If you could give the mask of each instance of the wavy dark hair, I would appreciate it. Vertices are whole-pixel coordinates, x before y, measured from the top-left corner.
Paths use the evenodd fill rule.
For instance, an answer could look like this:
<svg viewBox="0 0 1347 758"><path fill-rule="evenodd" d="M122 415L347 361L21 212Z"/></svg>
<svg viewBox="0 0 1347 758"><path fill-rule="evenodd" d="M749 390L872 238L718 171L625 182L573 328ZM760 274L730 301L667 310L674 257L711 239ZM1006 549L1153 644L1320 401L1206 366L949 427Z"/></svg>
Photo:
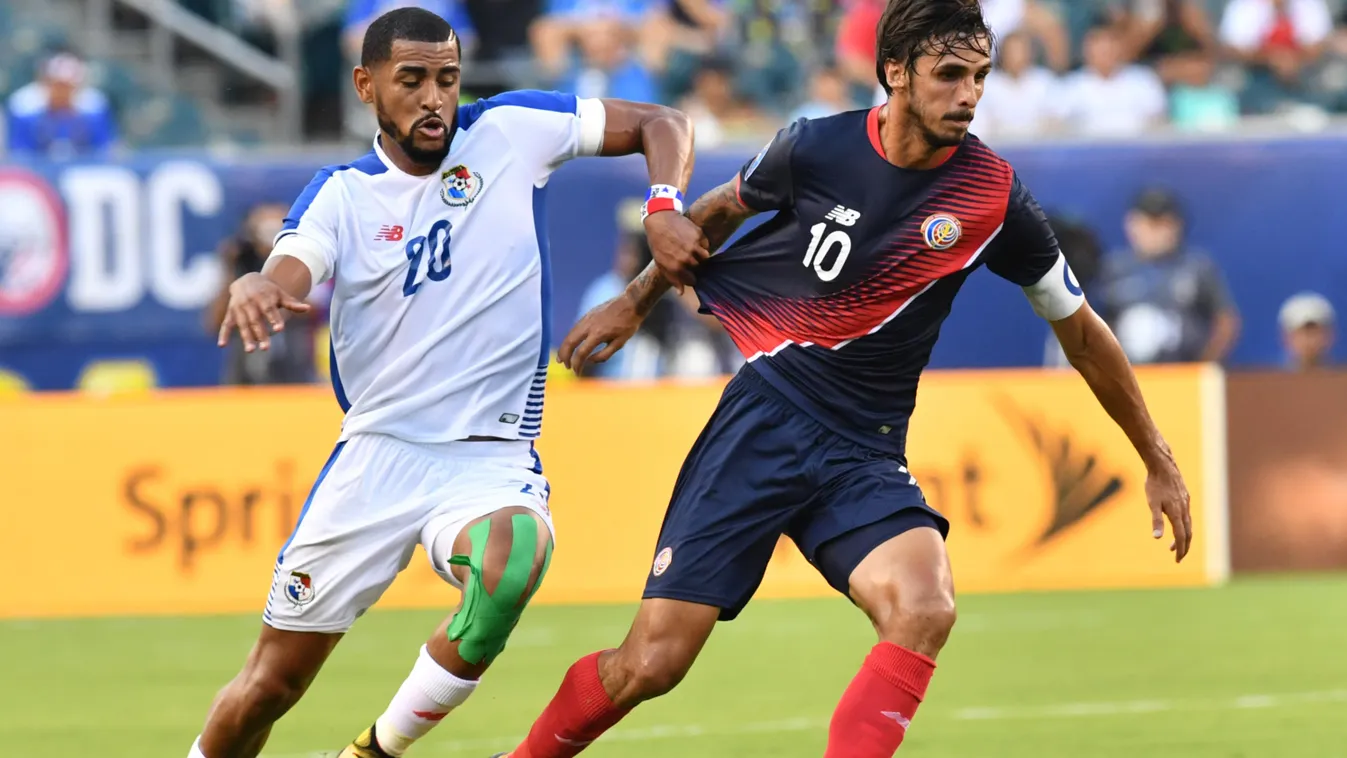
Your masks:
<svg viewBox="0 0 1347 758"><path fill-rule="evenodd" d="M885 64L890 61L901 62L912 73L918 59L927 54L940 56L960 50L989 54L994 45L993 33L985 23L979 0L889 0L877 29L876 70L878 81L886 93L891 94L885 71Z"/></svg>

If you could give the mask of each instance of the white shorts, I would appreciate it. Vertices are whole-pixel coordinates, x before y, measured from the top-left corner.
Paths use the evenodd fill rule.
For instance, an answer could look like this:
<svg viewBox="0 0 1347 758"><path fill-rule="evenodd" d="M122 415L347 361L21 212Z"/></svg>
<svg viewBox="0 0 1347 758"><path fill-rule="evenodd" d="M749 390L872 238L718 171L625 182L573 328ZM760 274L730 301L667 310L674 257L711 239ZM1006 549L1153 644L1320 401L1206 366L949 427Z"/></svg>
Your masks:
<svg viewBox="0 0 1347 758"><path fill-rule="evenodd" d="M346 631L378 599L410 561L417 543L422 544L437 574L459 589L447 562L458 534L469 522L506 507L520 506L539 514L553 529L548 505L549 487L536 452L529 441L466 441L438 444L411 443L383 435L356 435L338 444L315 482L292 535L279 553L263 619L268 625L281 630L337 633Z"/></svg>

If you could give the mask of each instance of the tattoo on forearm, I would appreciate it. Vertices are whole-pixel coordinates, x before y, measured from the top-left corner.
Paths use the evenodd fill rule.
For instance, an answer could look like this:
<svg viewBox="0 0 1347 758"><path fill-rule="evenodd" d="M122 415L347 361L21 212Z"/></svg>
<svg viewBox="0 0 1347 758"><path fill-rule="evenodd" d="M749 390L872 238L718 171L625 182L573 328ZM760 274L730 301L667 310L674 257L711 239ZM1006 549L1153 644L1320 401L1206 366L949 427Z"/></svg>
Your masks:
<svg viewBox="0 0 1347 758"><path fill-rule="evenodd" d="M670 287L670 282L664 278L656 264L652 261L628 286L626 290L626 296L631 299L638 314L645 317L648 313Z"/></svg>
<svg viewBox="0 0 1347 758"><path fill-rule="evenodd" d="M687 212L688 217L702 229L709 242L709 249L713 253L728 240L739 227L753 212L748 209L739 201L733 181L722 185L698 198Z"/></svg>
<svg viewBox="0 0 1347 758"><path fill-rule="evenodd" d="M698 198L686 212L689 219L701 229L708 239L708 248L713 253L728 240L743 222L754 213L739 201L733 182L719 186ZM638 314L645 317L672 285L662 274L653 261L628 286L625 294L630 299Z"/></svg>

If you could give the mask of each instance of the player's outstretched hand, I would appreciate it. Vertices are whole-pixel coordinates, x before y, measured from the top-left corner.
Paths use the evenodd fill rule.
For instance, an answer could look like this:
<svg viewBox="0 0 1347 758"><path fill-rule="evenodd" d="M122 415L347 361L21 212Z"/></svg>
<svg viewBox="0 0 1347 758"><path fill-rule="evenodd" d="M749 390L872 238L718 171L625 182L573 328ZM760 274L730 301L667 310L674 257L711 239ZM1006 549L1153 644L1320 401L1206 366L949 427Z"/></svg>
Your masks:
<svg viewBox="0 0 1347 758"><path fill-rule="evenodd" d="M269 350L268 325L273 333L284 330L283 310L298 313L305 313L312 309L310 305L293 297L282 289L278 284L259 273L248 273L231 284L229 291L230 298L226 314L219 333L218 344L221 348L227 344L231 330L237 328L243 341L245 351L250 352L259 347L263 350Z"/></svg>
<svg viewBox="0 0 1347 758"><path fill-rule="evenodd" d="M1172 460L1148 473L1145 489L1152 517L1153 536L1159 540L1164 534L1164 518L1169 520L1174 539L1169 549L1175 553L1176 562L1182 561L1189 551L1193 536L1189 493L1176 464Z"/></svg>
<svg viewBox="0 0 1347 758"><path fill-rule="evenodd" d="M558 360L577 374L581 374L587 362L600 363L607 361L638 331L642 320L630 298L623 294L593 309L584 315L563 340L558 351ZM601 346L605 346L597 353L593 352Z"/></svg>
<svg viewBox="0 0 1347 758"><path fill-rule="evenodd" d="M650 214L645 220L644 225L655 262L663 274L681 294L685 285L695 284L694 268L710 256L708 240L699 227L684 215L670 210Z"/></svg>

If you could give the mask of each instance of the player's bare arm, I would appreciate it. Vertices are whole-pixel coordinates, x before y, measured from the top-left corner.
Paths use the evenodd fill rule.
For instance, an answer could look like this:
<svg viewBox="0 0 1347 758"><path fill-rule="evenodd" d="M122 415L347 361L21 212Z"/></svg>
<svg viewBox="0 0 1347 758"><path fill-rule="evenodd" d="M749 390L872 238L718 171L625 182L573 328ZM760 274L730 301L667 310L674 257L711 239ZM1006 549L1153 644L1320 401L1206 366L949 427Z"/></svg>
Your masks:
<svg viewBox="0 0 1347 758"><path fill-rule="evenodd" d="M636 333L645 317L672 285L656 262L652 262L628 286L623 294L585 314L561 344L558 356L562 363L579 374L588 362L601 363L609 359ZM745 220L756 213L739 201L735 181L730 181L708 192L695 201L685 216L703 233L702 242L709 251L716 250L727 241ZM599 346L605 346L597 354L591 355Z"/></svg>
<svg viewBox="0 0 1347 758"><path fill-rule="evenodd" d="M282 331L284 327L283 311L306 314L312 307L304 301L313 285L309 267L298 258L287 255L274 255L269 257L261 273L249 273L236 280L229 288L229 301L217 341L221 348L227 344L231 329L238 328L246 352L269 349L268 326L272 333Z"/></svg>
<svg viewBox="0 0 1347 758"><path fill-rule="evenodd" d="M619 156L640 153L645 155L652 188L673 188L677 196L686 191L694 163L693 128L690 118L684 113L664 106L605 98L603 102L606 112L604 137L599 156ZM699 231L671 201L663 211L651 207L645 218L645 227L656 265L680 288L694 281L693 269L710 254Z"/></svg>
<svg viewBox="0 0 1347 758"><path fill-rule="evenodd" d="M1146 493L1152 514L1153 536L1158 539L1163 535L1163 514L1170 522L1174 538L1171 548L1178 562L1189 552L1193 533L1189 504L1189 493L1170 449L1148 412L1133 370L1124 352L1111 331L1086 302L1071 316L1051 323L1054 331L1072 365L1083 377L1103 407L1126 434L1147 467Z"/></svg>

